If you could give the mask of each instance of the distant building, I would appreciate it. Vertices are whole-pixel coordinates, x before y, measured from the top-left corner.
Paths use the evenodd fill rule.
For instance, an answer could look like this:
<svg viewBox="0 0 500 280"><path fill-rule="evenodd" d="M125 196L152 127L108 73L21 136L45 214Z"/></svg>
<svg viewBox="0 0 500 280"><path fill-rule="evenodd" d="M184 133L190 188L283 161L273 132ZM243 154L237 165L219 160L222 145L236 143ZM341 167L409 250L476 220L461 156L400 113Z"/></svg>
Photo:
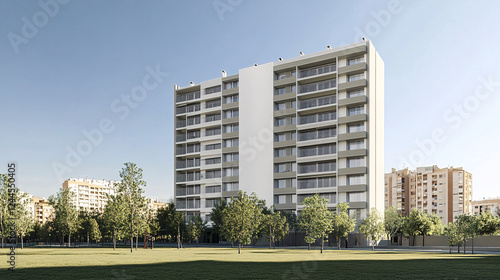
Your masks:
<svg viewBox="0 0 500 280"><path fill-rule="evenodd" d="M54 208L51 206L46 198L33 197L33 202L32 200L34 214L33 217L35 222L41 224L45 224L45 223L53 218Z"/></svg>
<svg viewBox="0 0 500 280"><path fill-rule="evenodd" d="M69 188L75 195L73 202L79 212L80 210L93 212L94 211L102 213L107 203L107 195L116 195L118 192L118 185L121 181L112 181L88 179L82 179L70 178L63 183L63 190ZM167 204L161 202L157 199L146 198L146 202L148 206L148 209L152 209L156 212L159 208L163 207Z"/></svg>
<svg viewBox="0 0 500 280"><path fill-rule="evenodd" d="M441 217L443 224L454 221L455 216L465 213L472 213L472 174L460 168L453 168L453 167L441 169L436 166L418 167L415 172L408 169L398 170L392 169L392 173L385 173L385 210L391 206L395 207L399 212L406 216L414 209L418 209L426 213L432 213Z"/></svg>
<svg viewBox="0 0 500 280"><path fill-rule="evenodd" d="M473 214L477 215L481 215L481 213L486 212L490 212L494 215L496 216L500 216L500 198L495 198L497 199L487 199L476 201L472 201Z"/></svg>
<svg viewBox="0 0 500 280"><path fill-rule="evenodd" d="M70 178L63 183L63 190L70 189L75 195L73 202L76 205L77 211L83 210L92 212L94 211L102 213L107 202L107 195L116 195L117 191L117 185L118 181L112 181L89 179L82 179Z"/></svg>

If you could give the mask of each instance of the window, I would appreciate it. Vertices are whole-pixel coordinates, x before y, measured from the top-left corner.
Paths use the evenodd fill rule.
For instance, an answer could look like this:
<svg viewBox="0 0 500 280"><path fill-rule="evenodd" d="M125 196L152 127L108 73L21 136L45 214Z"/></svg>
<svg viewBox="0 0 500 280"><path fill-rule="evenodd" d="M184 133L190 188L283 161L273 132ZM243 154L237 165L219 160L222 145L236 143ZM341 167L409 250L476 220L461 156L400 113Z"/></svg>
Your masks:
<svg viewBox="0 0 500 280"><path fill-rule="evenodd" d="M227 153L229 154L224 154L223 157L224 162L230 162L239 161L239 154L237 153Z"/></svg>
<svg viewBox="0 0 500 280"><path fill-rule="evenodd" d="M292 172L296 172L297 170L297 165L294 161L292 164L291 162L291 170Z"/></svg>
<svg viewBox="0 0 500 280"><path fill-rule="evenodd" d="M360 73L358 74L348 75L348 82L350 82L358 80L364 79L364 73Z"/></svg>
<svg viewBox="0 0 500 280"><path fill-rule="evenodd" d="M365 110L364 111L364 106L356 106L358 107L354 107L348 108L348 110L347 115L350 116L362 114L364 114Z"/></svg>
<svg viewBox="0 0 500 280"><path fill-rule="evenodd" d="M219 128L213 128L211 129L206 129L205 134L205 136L207 136L220 135L221 133L221 129Z"/></svg>
<svg viewBox="0 0 500 280"><path fill-rule="evenodd" d="M285 110L286 108L286 103L284 102L280 103L275 103L275 111Z"/></svg>
<svg viewBox="0 0 500 280"><path fill-rule="evenodd" d="M348 125L348 133L351 133L365 131L365 127L364 123L358 123L356 124Z"/></svg>
<svg viewBox="0 0 500 280"><path fill-rule="evenodd" d="M292 188L296 188L297 184L297 179L291 179L291 186Z"/></svg>
<svg viewBox="0 0 500 280"><path fill-rule="evenodd" d="M274 198L274 204L285 204L286 202L286 195L275 195Z"/></svg>
<svg viewBox="0 0 500 280"><path fill-rule="evenodd" d="M221 114L207 114L205 118L205 122L211 122L216 121L221 119Z"/></svg>
<svg viewBox="0 0 500 280"><path fill-rule="evenodd" d="M363 149L365 148L365 144L364 140L355 140L357 141L352 141L348 142L348 150L352 150Z"/></svg>
<svg viewBox="0 0 500 280"><path fill-rule="evenodd" d="M224 111L224 117L225 119L228 118L238 117L239 115L239 110L235 109L237 110L232 110Z"/></svg>
<svg viewBox="0 0 500 280"><path fill-rule="evenodd" d="M277 73L276 75L276 79L279 80L281 80L286 78L286 73Z"/></svg>
<svg viewBox="0 0 500 280"><path fill-rule="evenodd" d="M216 99L218 100L206 101L205 106L205 108L210 108L217 107L221 105L221 103L220 99Z"/></svg>
<svg viewBox="0 0 500 280"><path fill-rule="evenodd" d="M213 150L220 149L221 147L221 143L216 143L218 144L211 144L205 145L205 150Z"/></svg>
<svg viewBox="0 0 500 280"><path fill-rule="evenodd" d="M238 87L238 81L231 81L233 82L228 82L224 84L224 88L227 89L235 88Z"/></svg>
<svg viewBox="0 0 500 280"><path fill-rule="evenodd" d="M324 90L336 87L336 79L332 79L328 80L319 82L301 85L299 88L299 94L301 94L316 91Z"/></svg>
<svg viewBox="0 0 500 280"><path fill-rule="evenodd" d="M364 157L360 157L356 158L349 158L347 163L347 167L349 168L358 167L362 167L366 166L366 162Z"/></svg>
<svg viewBox="0 0 500 280"><path fill-rule="evenodd" d="M227 177L238 176L239 174L239 168L235 167L231 168L224 168L223 171L223 177Z"/></svg>
<svg viewBox="0 0 500 280"><path fill-rule="evenodd" d="M275 118L275 122L274 126L277 127L286 125L286 118Z"/></svg>
<svg viewBox="0 0 500 280"><path fill-rule="evenodd" d="M296 108L296 101L294 100L295 101L291 101L291 104L290 108Z"/></svg>
<svg viewBox="0 0 500 280"><path fill-rule="evenodd" d="M220 178L221 176L221 171L219 170L209 170L211 171L206 171L205 174L205 178L207 179L216 178Z"/></svg>
<svg viewBox="0 0 500 280"><path fill-rule="evenodd" d="M296 76L296 72L294 69L291 73L291 76L294 77Z"/></svg>
<svg viewBox="0 0 500 280"><path fill-rule="evenodd" d="M224 128L224 133L230 133L239 131L239 125L237 124L233 124L229 125L225 125Z"/></svg>
<svg viewBox="0 0 500 280"><path fill-rule="evenodd" d="M350 185L355 185L366 184L366 179L364 175L349 175L351 176L347 176L347 184Z"/></svg>
<svg viewBox="0 0 500 280"><path fill-rule="evenodd" d="M292 147L291 150L291 155L296 155L297 149L296 147Z"/></svg>
<svg viewBox="0 0 500 280"><path fill-rule="evenodd" d="M188 131L187 134L187 139L190 139L199 138L200 136L201 135L199 130L195 131Z"/></svg>
<svg viewBox="0 0 500 280"><path fill-rule="evenodd" d="M296 92L296 85L291 85L291 92Z"/></svg>
<svg viewBox="0 0 500 280"><path fill-rule="evenodd" d="M223 183L223 191L238 191L239 189L239 184L238 182L234 182L232 183Z"/></svg>
<svg viewBox="0 0 500 280"><path fill-rule="evenodd" d="M347 97L350 98L364 95L364 90L356 90L354 91L348 91L347 93Z"/></svg>
<svg viewBox="0 0 500 280"><path fill-rule="evenodd" d="M364 56L359 56L357 57L349 58L348 61L347 65L352 65L364 62Z"/></svg>
<svg viewBox="0 0 500 280"><path fill-rule="evenodd" d="M275 164L274 168L274 170L275 168L274 173L279 173L286 172L286 164L282 163L283 164Z"/></svg>
<svg viewBox="0 0 500 280"><path fill-rule="evenodd" d="M276 88L275 91L275 95L281 95L285 93L285 87L280 87L282 88Z"/></svg>
<svg viewBox="0 0 500 280"><path fill-rule="evenodd" d="M275 134L274 137L274 142L279 142L286 141L286 135L285 133L281 133L279 134Z"/></svg>
<svg viewBox="0 0 500 280"><path fill-rule="evenodd" d="M205 93L206 95L218 92L222 91L221 90L221 86L219 85L217 86L216 86L208 88L205 89Z"/></svg>
<svg viewBox="0 0 500 280"><path fill-rule="evenodd" d="M366 200L366 192L354 192L350 193L347 193L347 202L365 202Z"/></svg>
<svg viewBox="0 0 500 280"><path fill-rule="evenodd" d="M224 147L235 147L239 146L239 142L238 138L234 138L232 139L228 139L224 140Z"/></svg>
<svg viewBox="0 0 500 280"><path fill-rule="evenodd" d="M219 203L219 198L214 198L216 199L206 199L205 202L205 208L211 208L215 206Z"/></svg>
<svg viewBox="0 0 500 280"><path fill-rule="evenodd" d="M296 117L294 116L292 116L290 120L292 121L289 123L293 124L291 125L296 124Z"/></svg>
<svg viewBox="0 0 500 280"><path fill-rule="evenodd" d="M281 157L286 156L286 150L285 148L281 148L279 149L275 149L274 152L274 156L277 157Z"/></svg>
<svg viewBox="0 0 500 280"><path fill-rule="evenodd" d="M239 95L237 94L233 95L232 95L224 97L224 102L225 104L229 103L238 102L239 100Z"/></svg>
<svg viewBox="0 0 500 280"><path fill-rule="evenodd" d="M295 140L296 138L296 132L291 132L291 140Z"/></svg>
<svg viewBox="0 0 500 280"><path fill-rule="evenodd" d="M217 186L206 186L205 189L205 193L220 193L221 191L221 186L219 185L215 185Z"/></svg>
<svg viewBox="0 0 500 280"><path fill-rule="evenodd" d="M205 159L205 164L208 165L216 164L221 163L221 158L219 157L215 158L213 158Z"/></svg>
<svg viewBox="0 0 500 280"><path fill-rule="evenodd" d="M286 179L281 179L279 180L274 180L274 188L286 188Z"/></svg>

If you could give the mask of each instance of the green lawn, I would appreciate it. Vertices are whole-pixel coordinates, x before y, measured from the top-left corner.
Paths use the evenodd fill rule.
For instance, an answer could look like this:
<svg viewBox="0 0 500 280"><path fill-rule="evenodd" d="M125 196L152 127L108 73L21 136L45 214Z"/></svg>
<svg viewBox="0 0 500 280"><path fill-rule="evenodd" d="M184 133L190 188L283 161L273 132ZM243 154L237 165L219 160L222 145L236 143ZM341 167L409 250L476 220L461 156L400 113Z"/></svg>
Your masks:
<svg viewBox="0 0 500 280"><path fill-rule="evenodd" d="M321 255L318 250L310 251L306 249L243 249L242 254L238 256L236 248L187 248L179 250L174 248L156 248L152 250L139 249L131 254L129 249L120 248L115 251L111 248L27 248L16 250L18 266L16 272L7 271L7 249L0 249L0 279L155 279L496 279L500 278L500 256L492 255L468 255L409 252L389 252L342 250L327 250Z"/></svg>

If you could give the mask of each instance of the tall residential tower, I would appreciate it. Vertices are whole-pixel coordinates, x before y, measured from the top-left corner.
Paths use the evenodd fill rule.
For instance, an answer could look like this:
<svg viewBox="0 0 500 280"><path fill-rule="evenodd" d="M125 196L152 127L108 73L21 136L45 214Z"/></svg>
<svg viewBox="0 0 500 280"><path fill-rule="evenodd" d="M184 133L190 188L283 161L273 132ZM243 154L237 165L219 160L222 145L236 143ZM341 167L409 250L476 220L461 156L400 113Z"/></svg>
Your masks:
<svg viewBox="0 0 500 280"><path fill-rule="evenodd" d="M255 194L280 210L301 212L303 199L318 193L329 201L328 206L334 208L340 202L350 202L350 215L361 219L373 207L383 212L384 203L384 63L369 40L358 43L304 55L298 57L240 69L238 74L229 76L223 70L222 77L184 87L175 86L175 201L177 210L186 212L187 216L200 215L208 220L211 209L220 197L230 200L240 190Z"/></svg>

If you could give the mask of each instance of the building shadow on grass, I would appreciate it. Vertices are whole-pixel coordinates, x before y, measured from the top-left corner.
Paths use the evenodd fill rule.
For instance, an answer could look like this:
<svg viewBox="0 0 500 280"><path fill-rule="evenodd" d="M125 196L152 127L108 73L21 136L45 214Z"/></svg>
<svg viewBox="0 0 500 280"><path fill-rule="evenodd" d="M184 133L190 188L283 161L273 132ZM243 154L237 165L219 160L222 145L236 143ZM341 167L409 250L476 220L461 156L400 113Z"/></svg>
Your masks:
<svg viewBox="0 0 500 280"><path fill-rule="evenodd" d="M418 279L498 279L500 274L500 256L467 256L454 258L399 260L343 260L288 262L280 262L279 258L274 262L230 262L214 261L166 262L152 264L132 265L106 265L87 267L58 267L55 263L53 267L18 269L15 273L10 272L5 268L0 271L0 279L138 279L262 279ZM239 256L235 256L236 261Z"/></svg>

